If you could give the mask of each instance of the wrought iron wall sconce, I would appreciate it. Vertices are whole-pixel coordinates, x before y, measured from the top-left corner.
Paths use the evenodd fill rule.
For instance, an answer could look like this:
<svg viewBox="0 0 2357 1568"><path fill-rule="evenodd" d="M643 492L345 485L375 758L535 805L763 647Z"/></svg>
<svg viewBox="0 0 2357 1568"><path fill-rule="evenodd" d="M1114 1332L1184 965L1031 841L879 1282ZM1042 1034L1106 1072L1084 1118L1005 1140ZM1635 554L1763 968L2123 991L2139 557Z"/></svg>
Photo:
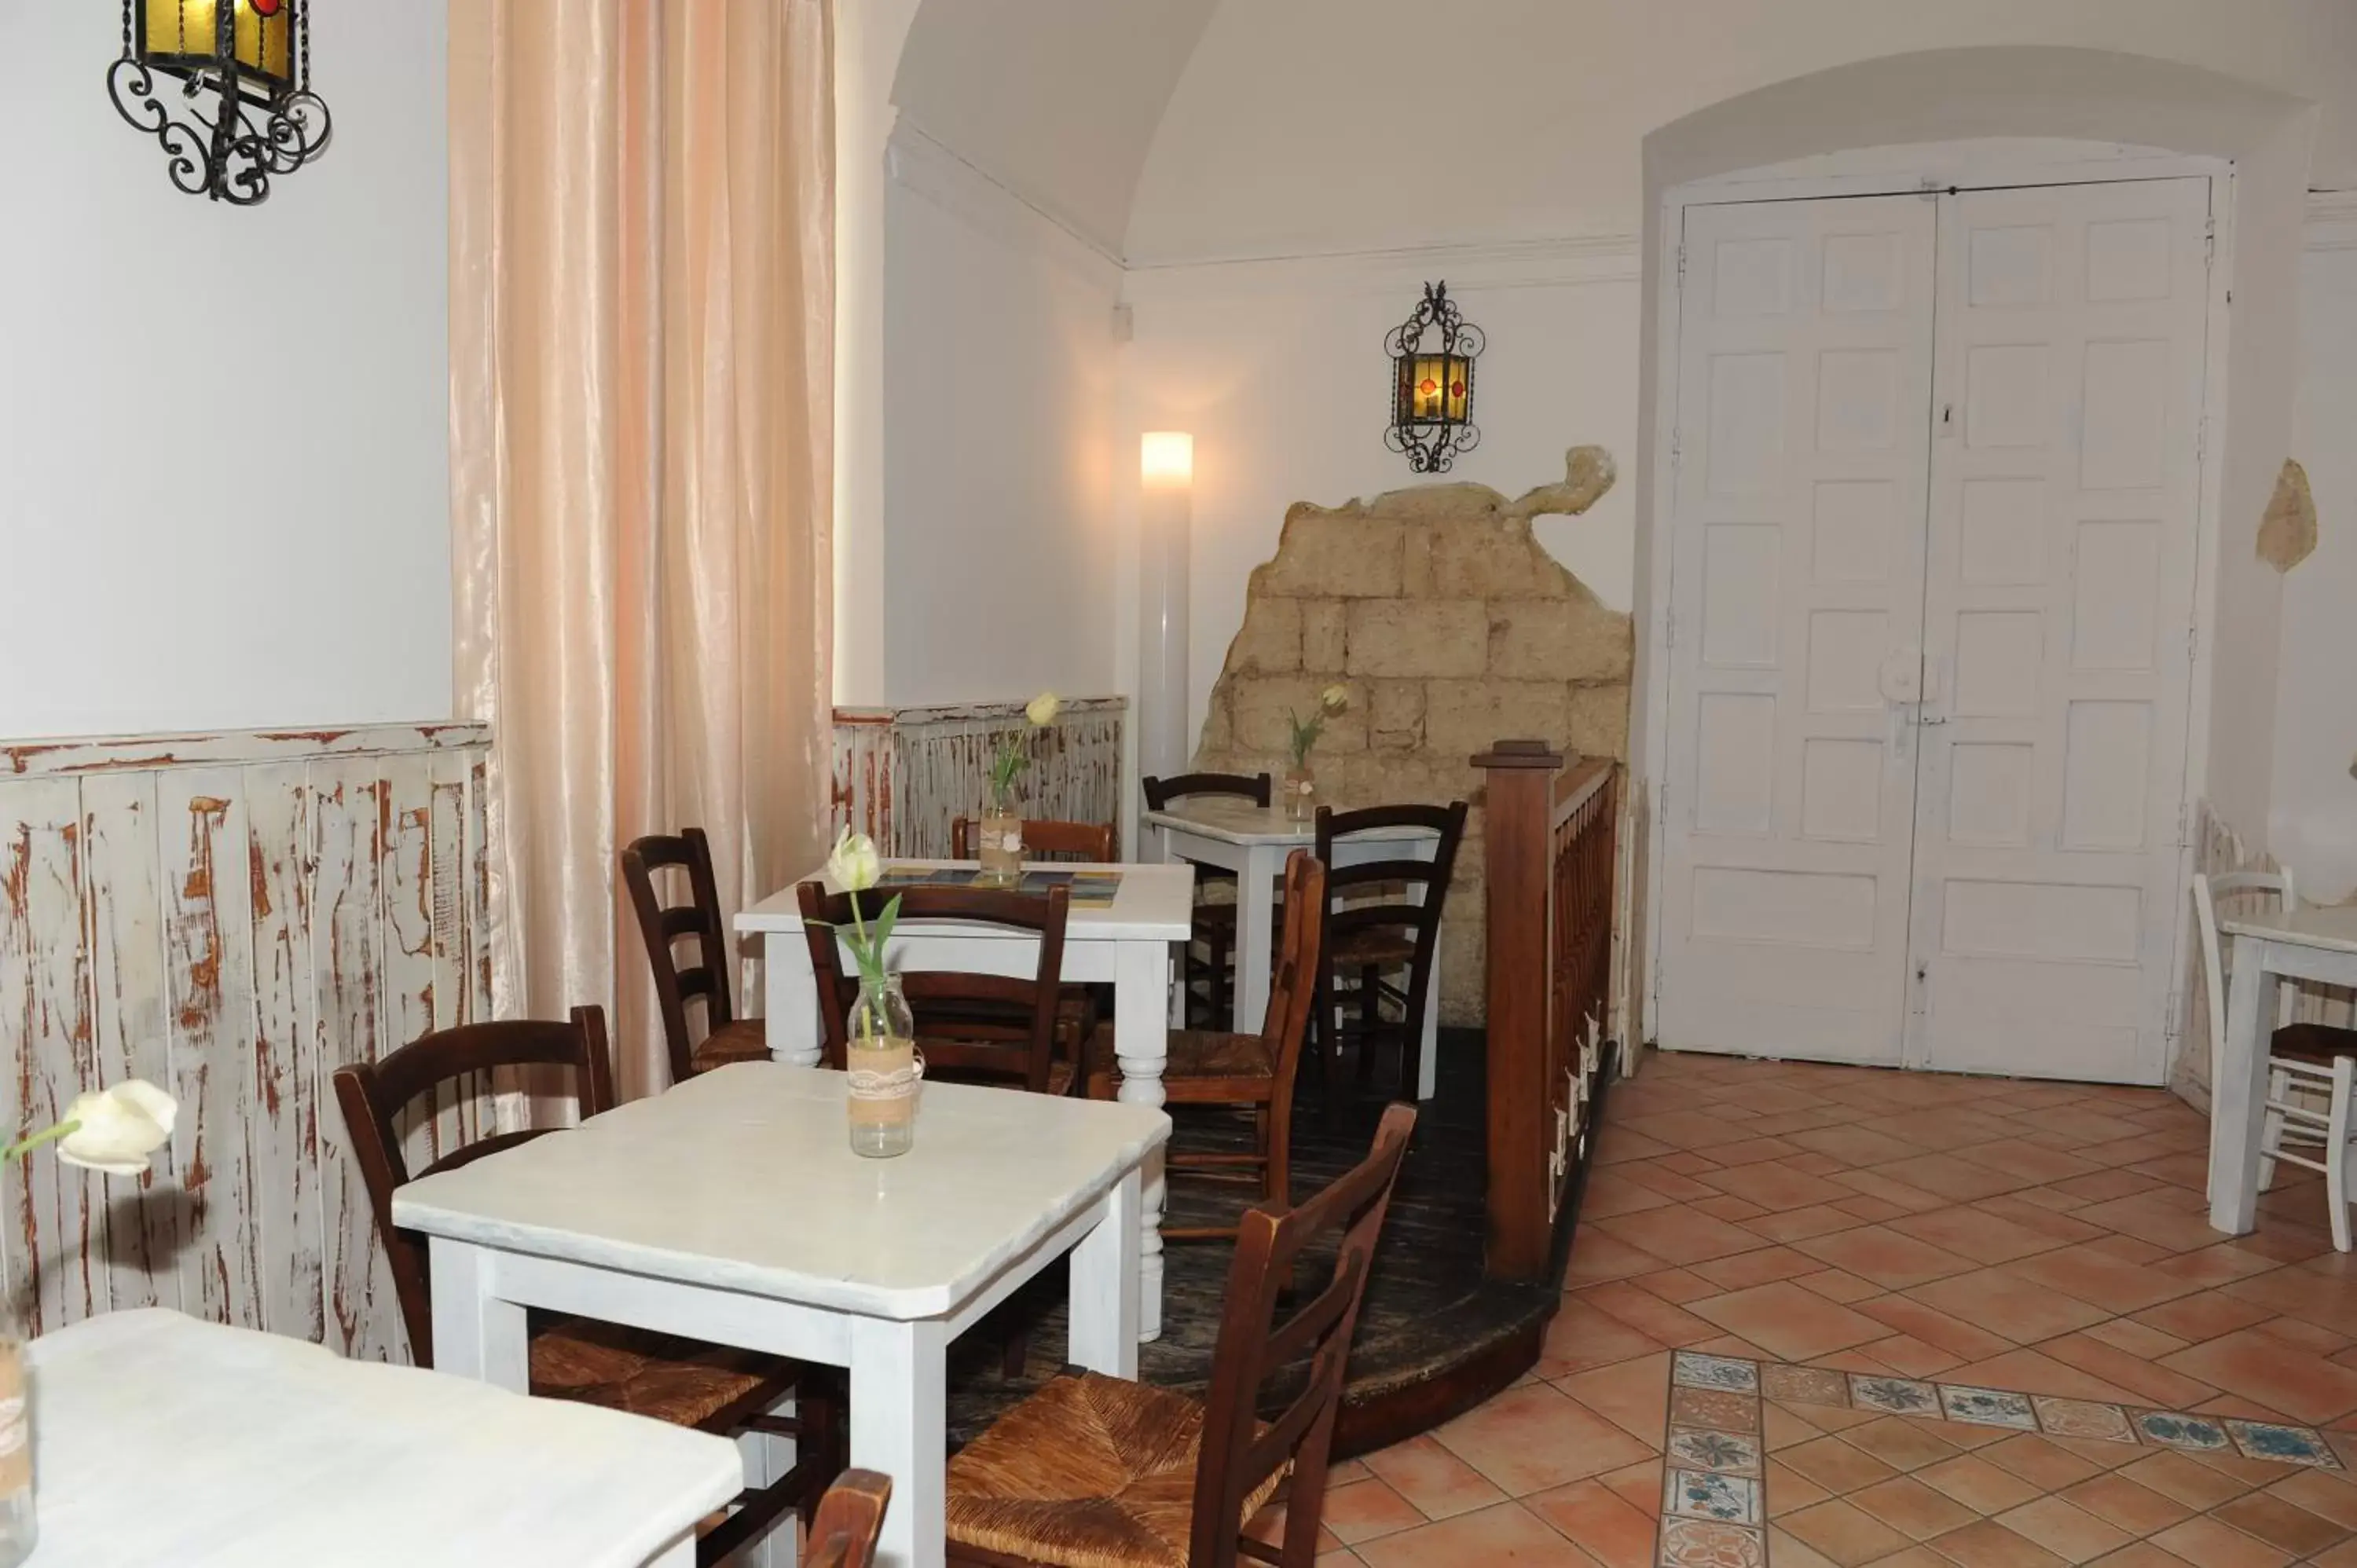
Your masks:
<svg viewBox="0 0 2357 1568"><path fill-rule="evenodd" d="M118 113L133 128L155 136L169 158L167 174L178 189L238 205L256 205L269 196L273 177L293 173L317 156L328 140L332 124L327 105L310 88L308 0L123 0L123 56L109 69L108 88ZM157 91L157 76L178 80L182 118L176 118Z"/></svg>
<svg viewBox="0 0 2357 1568"><path fill-rule="evenodd" d="M1385 345L1394 363L1392 423L1386 433L1386 446L1407 456L1412 470L1420 473L1448 472L1456 455L1474 449L1480 434L1471 421L1475 361L1487 344L1480 328L1463 320L1458 306L1448 298L1445 281L1425 284L1423 298L1406 321L1389 334Z"/></svg>

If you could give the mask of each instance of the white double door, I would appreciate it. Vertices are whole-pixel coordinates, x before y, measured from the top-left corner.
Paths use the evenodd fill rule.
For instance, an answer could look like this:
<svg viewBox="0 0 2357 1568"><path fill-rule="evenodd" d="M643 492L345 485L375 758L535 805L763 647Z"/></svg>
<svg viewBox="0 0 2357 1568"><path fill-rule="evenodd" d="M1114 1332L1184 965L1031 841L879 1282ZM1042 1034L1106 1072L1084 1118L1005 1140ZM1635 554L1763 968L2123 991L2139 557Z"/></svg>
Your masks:
<svg viewBox="0 0 2357 1568"><path fill-rule="evenodd" d="M1671 530L1669 689L1655 1026L1664 1047L2125 1082L2160 1082L2167 1059L2190 668L2208 290L2209 181L2183 178L1913 195L1688 207L1684 226Z"/></svg>

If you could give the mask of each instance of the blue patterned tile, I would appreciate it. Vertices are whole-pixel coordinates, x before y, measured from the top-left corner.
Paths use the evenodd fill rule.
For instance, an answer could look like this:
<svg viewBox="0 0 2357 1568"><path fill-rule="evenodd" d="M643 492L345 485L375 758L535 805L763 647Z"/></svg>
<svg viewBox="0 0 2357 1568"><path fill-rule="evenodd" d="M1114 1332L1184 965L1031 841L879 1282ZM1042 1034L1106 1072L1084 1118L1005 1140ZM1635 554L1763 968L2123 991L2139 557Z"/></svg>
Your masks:
<svg viewBox="0 0 2357 1568"><path fill-rule="evenodd" d="M2133 1417L2137 1433L2148 1441L2179 1449L2196 1452L2223 1451L2231 1446L2227 1434L2219 1423L2203 1417L2170 1412L2143 1412Z"/></svg>
<svg viewBox="0 0 2357 1568"><path fill-rule="evenodd" d="M1674 1357L1674 1381L1680 1386L1756 1393L1760 1387L1759 1368L1752 1361L1680 1350Z"/></svg>
<svg viewBox="0 0 2357 1568"><path fill-rule="evenodd" d="M1671 1470L1665 1489L1664 1510L1673 1517L1708 1520L1724 1523L1746 1525L1760 1525L1759 1484L1754 1480L1712 1473Z"/></svg>
<svg viewBox="0 0 2357 1568"><path fill-rule="evenodd" d="M2229 1419L2225 1423L2237 1447L2247 1457L2317 1467L2340 1468L2338 1459L2321 1434L2309 1428Z"/></svg>
<svg viewBox="0 0 2357 1568"><path fill-rule="evenodd" d="M2023 1394L1968 1387L1940 1385L1939 1391L1943 1408L1948 1419L1975 1424L2036 1431L2037 1416L2028 1398Z"/></svg>
<svg viewBox="0 0 2357 1568"><path fill-rule="evenodd" d="M1849 1380L1852 1402L1856 1408L1876 1410L1895 1414L1937 1416L1940 1412L1938 1394L1931 1383L1889 1377L1875 1377L1852 1374Z"/></svg>
<svg viewBox="0 0 2357 1568"><path fill-rule="evenodd" d="M1757 1438L1730 1433L1684 1429L1671 1430L1666 1455L1674 1467L1754 1477L1760 1473L1760 1452Z"/></svg>

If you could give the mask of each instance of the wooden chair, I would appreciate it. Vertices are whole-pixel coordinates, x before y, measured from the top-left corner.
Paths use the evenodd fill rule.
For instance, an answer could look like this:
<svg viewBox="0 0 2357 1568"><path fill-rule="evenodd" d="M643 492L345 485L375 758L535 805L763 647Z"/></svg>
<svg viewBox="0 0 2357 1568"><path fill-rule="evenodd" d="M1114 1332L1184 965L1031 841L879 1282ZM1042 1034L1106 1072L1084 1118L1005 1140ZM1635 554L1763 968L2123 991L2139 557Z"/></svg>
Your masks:
<svg viewBox="0 0 2357 1568"><path fill-rule="evenodd" d="M1285 927L1263 1027L1255 1036L1176 1030L1168 1036L1168 1060L1162 1078L1168 1105L1249 1106L1255 1112L1255 1153L1170 1152L1166 1158L1171 1170L1260 1173L1261 1203L1274 1213L1288 1210L1291 1118L1296 1074L1317 983L1327 873L1308 851L1297 850L1289 856L1284 883ZM1239 1234L1236 1227L1165 1227L1165 1240L1231 1238ZM1109 1070L1092 1076L1091 1094L1112 1099L1114 1086ZM1110 1060L1111 1041L1101 1040L1099 1060Z"/></svg>
<svg viewBox="0 0 2357 1568"><path fill-rule="evenodd" d="M1025 859L1044 859L1052 856L1090 863L1109 864L1117 860L1116 835L1114 826L1067 821L1026 819L1022 826ZM973 838L975 824L972 819L961 815L952 822L952 859L974 859Z"/></svg>
<svg viewBox="0 0 2357 1568"><path fill-rule="evenodd" d="M2262 1134L2261 1190L2271 1185L2278 1160L2322 1174L2325 1178L2330 1228L2336 1251L2350 1252L2352 1247L2350 1143L2357 1129L2357 1030L2287 1020L2289 994L2283 994L2285 1019L2274 1027L2267 1042L2269 1073ZM2250 872L2191 875L2190 883L2199 926L2211 1038L2211 1083L2214 1096L2222 1066L2226 1026L2225 954L2215 906L2219 897L2259 896L2287 911L2298 907L2293 875L2287 869L2278 874ZM2317 1150L2320 1159L2300 1151Z"/></svg>
<svg viewBox="0 0 2357 1568"><path fill-rule="evenodd" d="M1237 916L1234 901L1207 902L1201 896L1210 886L1234 883L1236 874L1224 867L1196 865L1197 901L1193 918L1193 937L1186 951L1180 987L1192 1001L1196 946L1205 950L1200 968L1204 982L1205 1018L1209 1025L1232 1024L1233 957ZM1199 772L1165 779L1146 777L1141 782L1148 811L1164 811L1170 803L1196 796L1223 796L1245 799L1265 809L1272 803L1273 789L1271 774L1246 775Z"/></svg>
<svg viewBox="0 0 2357 1568"><path fill-rule="evenodd" d="M1315 1014L1321 1044L1320 1065L1331 1089L1345 1041L1357 1041L1361 1084L1372 1080L1374 1047L1388 1040L1398 1044L1402 1092L1412 1095L1418 1074L1425 1011L1436 965L1439 923L1469 810L1462 800L1442 807L1417 804L1383 806L1345 812L1321 806L1316 816L1316 856L1328 866L1325 930ZM1364 831L1402 827L1429 829L1439 836L1430 861L1409 856L1336 866L1335 843ZM1345 1023L1337 1010L1346 1001L1354 1006L1356 1020ZM1396 1019L1384 1015L1386 1004L1398 1011ZM1404 970L1404 983L1386 978Z"/></svg>
<svg viewBox="0 0 2357 1568"><path fill-rule="evenodd" d="M1229 1277L1207 1401L1096 1373L1057 1377L950 1460L947 1480L948 1558L957 1563L1065 1568L1233 1568L1243 1555L1290 1568L1312 1568L1348 1353L1388 1201L1417 1114L1411 1105L1388 1108L1366 1161L1283 1217L1258 1208L1245 1214ZM1306 1253L1340 1232L1331 1280L1307 1304L1285 1313L1296 1264ZM1286 1533L1277 1551L1243 1539L1243 1527L1289 1477ZM1307 1360L1305 1385L1271 1421L1257 1419L1275 1379Z"/></svg>
<svg viewBox="0 0 2357 1568"><path fill-rule="evenodd" d="M805 1568L870 1568L891 1490L889 1477L869 1470L849 1469L827 1490L812 1522L802 1561Z"/></svg>
<svg viewBox="0 0 2357 1568"><path fill-rule="evenodd" d="M707 837L700 828L688 828L677 836L651 835L639 838L620 852L621 869L650 960L674 1082L731 1062L770 1059L762 1020L734 1020L725 932ZM685 871L691 902L669 908L662 904L654 887L654 872L673 867ZM687 1014L688 1003L702 1001L706 1032L700 1040L692 1040ZM696 945L695 962L683 969L678 962L674 944L692 938Z"/></svg>
<svg viewBox="0 0 2357 1568"><path fill-rule="evenodd" d="M1032 932L1039 937L1037 969L1032 979L936 970L904 972L900 975L929 1077L991 1082L1059 1095L1071 1093L1082 1078L1076 1059L1055 1050L1070 889L1059 886L1041 895L964 887L915 886L828 896L821 885L806 881L798 891L822 1018L825 1062L840 1069L845 1059L856 981L844 972L835 928L851 929L855 896L864 918L872 923L893 897L901 899L900 924L964 922Z"/></svg>
<svg viewBox="0 0 2357 1568"><path fill-rule="evenodd" d="M528 1347L531 1393L595 1404L723 1435L759 1433L797 1439L797 1463L779 1481L739 1494L737 1509L698 1541L697 1562L711 1564L763 1534L790 1508L811 1513L841 1463L843 1431L839 1407L800 1363L584 1319L563 1318L539 1326ZM333 1073L334 1089L386 1252L415 1365L434 1366L429 1257L425 1240L392 1224L393 1190L416 1177L458 1167L554 1131L532 1129L482 1136L412 1172L404 1153L396 1121L407 1105L457 1079L481 1081L502 1068L553 1067L572 1069L578 1111L585 1118L612 1108L614 1098L603 1013L591 1005L574 1009L570 1022L513 1021L472 1025L427 1035L370 1063L344 1066ZM787 1394L796 1394L802 1414L789 1418L769 1413Z"/></svg>

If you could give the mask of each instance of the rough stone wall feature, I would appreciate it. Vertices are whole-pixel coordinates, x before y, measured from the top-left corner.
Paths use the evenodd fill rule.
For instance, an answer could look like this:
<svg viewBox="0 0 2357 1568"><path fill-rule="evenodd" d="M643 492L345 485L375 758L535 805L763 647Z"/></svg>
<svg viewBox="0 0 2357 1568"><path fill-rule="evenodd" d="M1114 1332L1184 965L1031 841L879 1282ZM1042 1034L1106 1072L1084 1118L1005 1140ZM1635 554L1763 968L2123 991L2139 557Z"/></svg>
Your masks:
<svg viewBox="0 0 2357 1568"><path fill-rule="evenodd" d="M2302 466L2295 459L2285 459L2274 494L2262 518L2257 535L2257 554L2281 573L2287 573L2312 554L2318 543L2318 515L2309 482Z"/></svg>
<svg viewBox="0 0 2357 1568"><path fill-rule="evenodd" d="M1201 769L1283 773L1289 712L1310 713L1323 686L1339 682L1351 693L1349 710L1329 721L1312 758L1321 800L1340 808L1465 798L1474 805L1447 907L1440 969L1443 1018L1451 1023L1480 1022L1484 960L1481 777L1468 759L1501 738L1541 738L1568 753L1626 757L1633 638L1631 617L1609 608L1536 542L1530 524L1537 515L1585 513L1615 482L1613 460L1602 447L1578 446L1566 454L1566 478L1511 499L1486 486L1460 483L1418 486L1328 508L1301 501L1288 510L1276 554L1251 575L1245 614L1213 691L1193 765Z"/></svg>

